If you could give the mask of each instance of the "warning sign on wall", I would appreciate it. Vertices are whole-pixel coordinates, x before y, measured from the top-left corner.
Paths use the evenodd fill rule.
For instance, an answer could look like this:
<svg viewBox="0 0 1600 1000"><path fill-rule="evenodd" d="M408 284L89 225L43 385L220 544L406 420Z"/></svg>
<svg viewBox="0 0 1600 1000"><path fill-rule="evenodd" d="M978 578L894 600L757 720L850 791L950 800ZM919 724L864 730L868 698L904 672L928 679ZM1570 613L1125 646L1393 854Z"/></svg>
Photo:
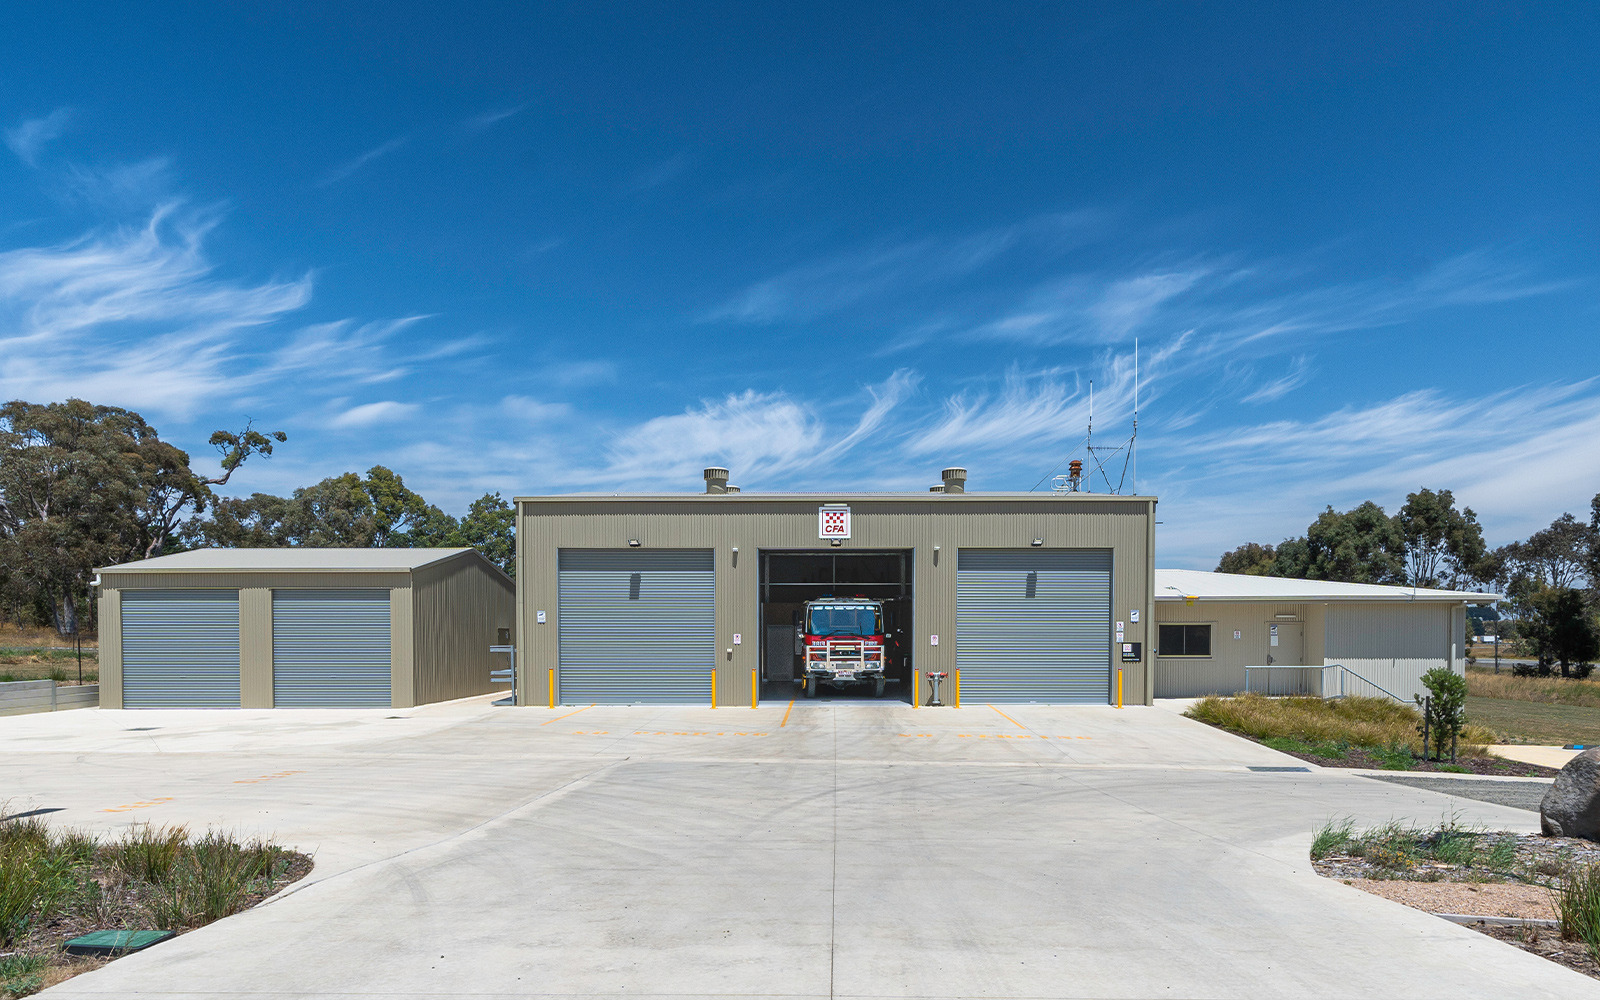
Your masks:
<svg viewBox="0 0 1600 1000"><path fill-rule="evenodd" d="M851 509L845 505L826 505L819 508L818 523L819 539L847 539L851 537Z"/></svg>

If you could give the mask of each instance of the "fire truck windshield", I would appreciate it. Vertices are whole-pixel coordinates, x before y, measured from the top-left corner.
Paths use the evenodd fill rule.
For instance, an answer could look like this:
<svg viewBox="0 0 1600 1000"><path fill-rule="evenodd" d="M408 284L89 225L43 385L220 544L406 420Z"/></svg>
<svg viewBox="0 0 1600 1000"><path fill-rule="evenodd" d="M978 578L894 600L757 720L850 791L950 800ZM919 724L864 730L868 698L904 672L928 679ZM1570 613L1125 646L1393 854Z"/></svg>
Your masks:
<svg viewBox="0 0 1600 1000"><path fill-rule="evenodd" d="M873 605L851 604L847 605L816 605L811 608L807 632L817 636L846 635L864 636L882 634L881 610Z"/></svg>

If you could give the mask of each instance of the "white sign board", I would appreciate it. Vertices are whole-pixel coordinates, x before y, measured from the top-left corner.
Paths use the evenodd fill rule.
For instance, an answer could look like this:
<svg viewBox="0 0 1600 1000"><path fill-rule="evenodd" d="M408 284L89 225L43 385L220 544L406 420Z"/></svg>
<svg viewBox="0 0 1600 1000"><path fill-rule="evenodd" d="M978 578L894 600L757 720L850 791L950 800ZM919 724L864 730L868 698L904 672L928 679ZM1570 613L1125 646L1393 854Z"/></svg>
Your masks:
<svg viewBox="0 0 1600 1000"><path fill-rule="evenodd" d="M1233 640L1240 640L1242 637L1242 630L1233 630Z"/></svg>
<svg viewBox="0 0 1600 1000"><path fill-rule="evenodd" d="M935 646L939 645L939 636L936 634L930 634L930 645Z"/></svg>
<svg viewBox="0 0 1600 1000"><path fill-rule="evenodd" d="M1140 610L1135 608L1136 609L1130 609L1129 614L1129 621L1132 623L1138 623L1140 620Z"/></svg>
<svg viewBox="0 0 1600 1000"><path fill-rule="evenodd" d="M733 645L742 645L742 633L733 633Z"/></svg>
<svg viewBox="0 0 1600 1000"><path fill-rule="evenodd" d="M849 539L851 535L851 516L850 507L843 505L827 505L819 508L818 517L818 537L822 539Z"/></svg>
<svg viewBox="0 0 1600 1000"><path fill-rule="evenodd" d="M536 612L536 618L537 624L546 624L546 612L542 610Z"/></svg>

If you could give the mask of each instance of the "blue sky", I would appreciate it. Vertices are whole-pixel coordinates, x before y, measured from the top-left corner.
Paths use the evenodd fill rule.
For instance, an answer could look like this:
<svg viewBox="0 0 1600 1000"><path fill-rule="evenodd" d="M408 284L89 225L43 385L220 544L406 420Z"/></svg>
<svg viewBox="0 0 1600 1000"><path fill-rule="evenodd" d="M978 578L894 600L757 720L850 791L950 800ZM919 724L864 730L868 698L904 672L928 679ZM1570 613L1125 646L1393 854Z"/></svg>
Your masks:
<svg viewBox="0 0 1600 1000"><path fill-rule="evenodd" d="M1589 4L1047 5L476 5L368 7L198 4L9 6L0 19L0 397L46 401L74 395L140 410L170 439L200 455L211 430L252 420L291 438L270 461L247 465L234 487L284 492L327 475L385 463L430 499L457 513L482 492L697 490L703 465L726 464L744 489L925 488L945 464L967 465L973 489L1042 489L1082 448L1092 380L1098 442L1119 443L1131 431L1134 339L1141 350L1138 488L1161 496L1160 562L1208 569L1227 547L1299 533L1325 504L1397 503L1419 486L1450 488L1479 512L1492 543L1522 536L1600 492L1598 9Z"/></svg>

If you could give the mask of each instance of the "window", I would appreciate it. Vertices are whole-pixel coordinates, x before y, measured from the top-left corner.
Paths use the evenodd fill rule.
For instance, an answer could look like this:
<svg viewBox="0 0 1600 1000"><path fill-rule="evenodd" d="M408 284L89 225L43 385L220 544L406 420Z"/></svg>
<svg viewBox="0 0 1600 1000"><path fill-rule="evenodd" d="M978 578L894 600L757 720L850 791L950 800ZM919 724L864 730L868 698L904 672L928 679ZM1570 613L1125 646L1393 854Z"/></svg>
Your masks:
<svg viewBox="0 0 1600 1000"><path fill-rule="evenodd" d="M1158 657L1211 657L1211 624L1160 624L1158 628Z"/></svg>

